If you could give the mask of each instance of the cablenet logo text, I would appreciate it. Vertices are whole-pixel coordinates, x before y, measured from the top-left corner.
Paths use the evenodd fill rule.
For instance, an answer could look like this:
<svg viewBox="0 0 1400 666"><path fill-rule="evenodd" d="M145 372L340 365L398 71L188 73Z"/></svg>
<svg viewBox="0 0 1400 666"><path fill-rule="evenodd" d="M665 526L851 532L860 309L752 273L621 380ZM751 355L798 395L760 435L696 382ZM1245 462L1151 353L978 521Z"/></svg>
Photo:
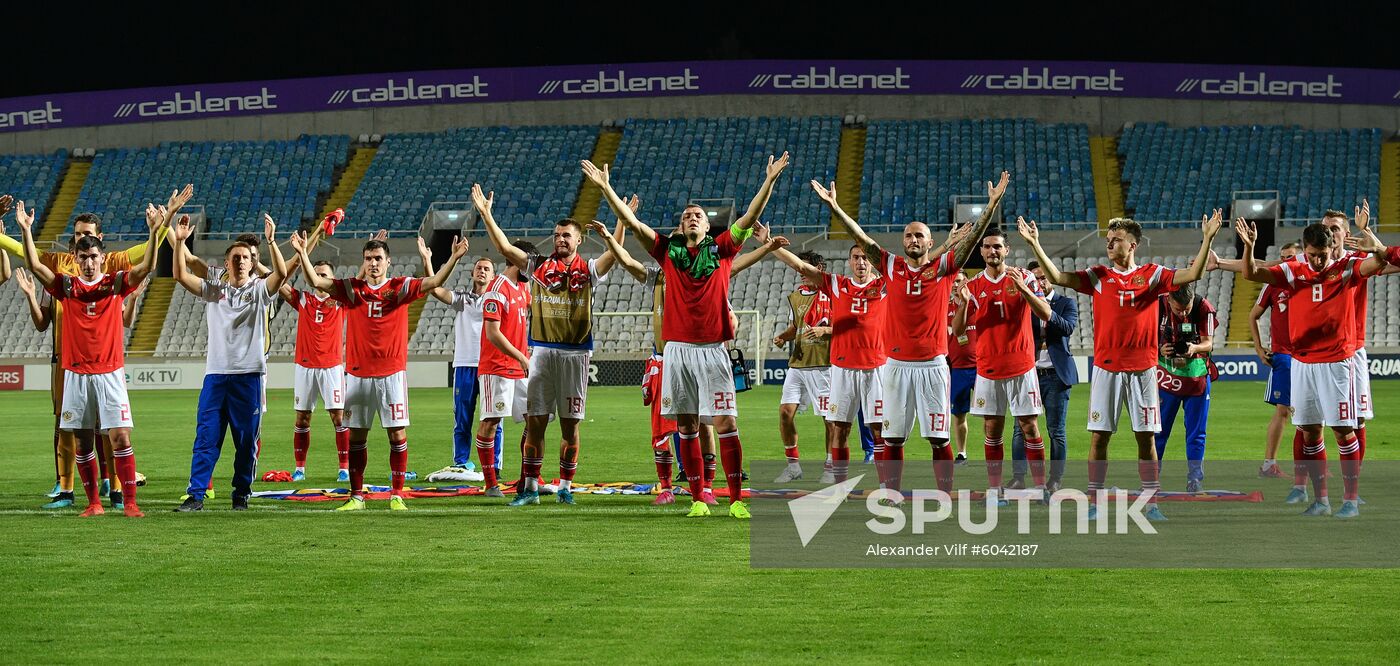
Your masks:
<svg viewBox="0 0 1400 666"><path fill-rule="evenodd" d="M631 93L692 91L699 91L698 78L688 67L678 74L654 76L628 76L625 70L620 69L613 72L600 70L596 77L572 79L560 79L544 81L536 93L540 95L564 94L569 95Z"/></svg>
<svg viewBox="0 0 1400 666"><path fill-rule="evenodd" d="M1342 98L1341 88L1343 84L1335 80L1335 75L1329 74L1325 80L1301 80L1269 79L1265 73L1252 74L1245 72L1239 72L1232 78L1191 78L1183 79L1176 89L1176 93L1188 93L1197 92L1204 95L1216 95L1280 97L1327 98Z"/></svg>
<svg viewBox="0 0 1400 666"><path fill-rule="evenodd" d="M261 111L278 109L275 101L278 96L270 92L266 87L262 87L258 94L220 97L205 97L202 91L195 90L189 98L177 91L172 98L124 103L113 114L114 118L140 117L180 116L243 111Z"/></svg>
<svg viewBox="0 0 1400 666"><path fill-rule="evenodd" d="M411 77L401 84L390 78L383 85L358 88L335 90L326 103L330 105L340 104L348 100L353 103L360 104L407 101L485 98L490 96L486 90L489 83L474 75L470 81L463 81L433 84L419 84Z"/></svg>
<svg viewBox="0 0 1400 666"><path fill-rule="evenodd" d="M1020 73L1002 74L973 74L964 79L960 87L965 89L978 88L990 90L1089 92L1122 92L1124 79L1113 67L1103 74L1054 74L1049 67L1044 67L1037 71L1033 71L1028 67L1023 67Z"/></svg>
<svg viewBox="0 0 1400 666"><path fill-rule="evenodd" d="M61 107L57 107L50 101L46 101L43 107L31 109L0 113L0 129L61 124L62 120L59 115L62 111Z"/></svg>
<svg viewBox="0 0 1400 666"><path fill-rule="evenodd" d="M902 67L895 67L893 72L860 74L842 73L834 65L822 71L814 66L805 71L796 73L758 74L749 83L749 88L798 89L811 90L910 90L910 75L903 72Z"/></svg>

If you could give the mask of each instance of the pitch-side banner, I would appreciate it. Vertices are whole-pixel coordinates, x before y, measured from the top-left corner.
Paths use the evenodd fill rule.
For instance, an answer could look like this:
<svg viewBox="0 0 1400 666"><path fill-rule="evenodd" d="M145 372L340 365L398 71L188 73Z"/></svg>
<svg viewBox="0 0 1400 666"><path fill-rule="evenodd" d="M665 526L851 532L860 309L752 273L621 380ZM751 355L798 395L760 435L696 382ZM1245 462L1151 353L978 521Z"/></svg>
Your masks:
<svg viewBox="0 0 1400 666"><path fill-rule="evenodd" d="M135 89L33 96L0 100L0 132L200 118L325 111L434 104L732 94L788 94L1051 95L1312 102L1384 105L1400 105L1400 71L1366 69L1045 61L723 61L717 62L627 64L407 72Z"/></svg>

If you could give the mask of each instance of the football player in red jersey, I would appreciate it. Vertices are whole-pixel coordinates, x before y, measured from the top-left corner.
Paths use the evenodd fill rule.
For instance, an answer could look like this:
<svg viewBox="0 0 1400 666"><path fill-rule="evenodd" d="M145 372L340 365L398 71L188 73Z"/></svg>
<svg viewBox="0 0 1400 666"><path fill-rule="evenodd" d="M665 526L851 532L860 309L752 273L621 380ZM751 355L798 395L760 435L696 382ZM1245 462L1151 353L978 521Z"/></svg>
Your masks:
<svg viewBox="0 0 1400 666"><path fill-rule="evenodd" d="M1035 222L1018 218L1019 233L1030 245L1049 282L1090 295L1093 303L1094 367L1091 382L1088 427L1091 434L1088 489L1092 498L1103 488L1109 442L1117 427L1121 408L1126 405L1138 446L1138 467L1143 490L1154 495L1160 487L1154 434L1161 429L1160 406L1155 374L1157 358L1158 298L1180 285L1198 281L1205 271L1211 242L1222 226L1222 210L1202 218L1202 243L1190 267L1178 271L1155 264L1138 265L1135 255L1142 233L1141 225L1128 218L1111 219L1104 245L1110 265L1099 265L1083 271L1061 272L1042 247ZM1165 519L1153 497L1145 515L1154 520ZM1090 510L1097 516L1097 503Z"/></svg>

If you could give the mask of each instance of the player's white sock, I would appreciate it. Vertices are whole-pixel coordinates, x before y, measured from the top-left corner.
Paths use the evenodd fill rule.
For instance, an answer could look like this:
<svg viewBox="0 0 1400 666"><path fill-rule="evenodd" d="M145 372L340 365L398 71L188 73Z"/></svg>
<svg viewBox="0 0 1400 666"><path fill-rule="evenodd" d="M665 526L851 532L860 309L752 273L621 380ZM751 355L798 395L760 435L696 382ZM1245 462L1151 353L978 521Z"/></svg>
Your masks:
<svg viewBox="0 0 1400 666"><path fill-rule="evenodd" d="M526 491L531 492L538 492L537 481L534 477L529 477L524 480L524 487Z"/></svg>
<svg viewBox="0 0 1400 666"><path fill-rule="evenodd" d="M1267 459L1263 462L1265 467L1271 466L1276 464L1276 460L1274 459Z"/></svg>
<svg viewBox="0 0 1400 666"><path fill-rule="evenodd" d="M299 466L295 468L294 472L295 471L304 473L304 467Z"/></svg>
<svg viewBox="0 0 1400 666"><path fill-rule="evenodd" d="M569 490L571 487L571 480L565 479L561 479L559 487L562 490Z"/></svg>

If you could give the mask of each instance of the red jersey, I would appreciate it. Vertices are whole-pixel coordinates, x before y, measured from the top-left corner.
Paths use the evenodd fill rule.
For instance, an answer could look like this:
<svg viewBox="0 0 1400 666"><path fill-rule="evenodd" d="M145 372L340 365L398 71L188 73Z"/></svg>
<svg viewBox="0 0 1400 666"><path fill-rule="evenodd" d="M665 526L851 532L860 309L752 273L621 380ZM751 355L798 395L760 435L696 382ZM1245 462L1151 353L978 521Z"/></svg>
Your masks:
<svg viewBox="0 0 1400 666"><path fill-rule="evenodd" d="M529 286L502 275L495 278L488 286L482 303L483 322L492 321L499 322L501 332L513 347L529 356L527 344L530 318L531 295ZM527 377L518 362L491 342L483 332L478 371L480 375L491 375L514 379Z"/></svg>
<svg viewBox="0 0 1400 666"><path fill-rule="evenodd" d="M824 273L820 290L832 300L830 355L831 363L838 367L857 370L873 369L883 365L887 357L884 332L887 289L884 278L876 277L863 284L858 284L848 277Z"/></svg>
<svg viewBox="0 0 1400 666"><path fill-rule="evenodd" d="M1359 270L1362 259L1350 257L1330 263L1322 271L1315 271L1307 262L1288 262L1268 268L1279 288L1291 294L1288 303L1293 311L1289 319L1289 334L1294 359L1309 363L1327 363L1345 360L1353 355L1358 346L1354 339L1355 304L1354 293L1365 280Z"/></svg>
<svg viewBox="0 0 1400 666"><path fill-rule="evenodd" d="M1157 344L1158 320L1158 297L1177 289L1172 282L1175 270L1149 263L1128 271L1101 265L1073 273L1079 278L1079 291L1092 296L1094 329L1094 365L1111 372L1135 372L1155 368L1160 349Z"/></svg>
<svg viewBox="0 0 1400 666"><path fill-rule="evenodd" d="M1292 355L1290 337L1288 303L1290 292L1274 285L1265 285L1255 304L1266 308L1270 316L1270 348L1272 353Z"/></svg>
<svg viewBox="0 0 1400 666"><path fill-rule="evenodd" d="M1368 283L1363 279L1353 291L1355 315L1353 320L1354 330L1352 336L1353 352L1364 347L1366 343L1366 331L1368 308ZM1363 260L1369 257L1369 253L1357 251L1353 251L1344 258L1355 258Z"/></svg>
<svg viewBox="0 0 1400 666"><path fill-rule="evenodd" d="M295 354L296 365L308 368L330 368L344 364L344 314L340 303L328 297L322 299L312 291L292 289L292 301L298 313Z"/></svg>
<svg viewBox="0 0 1400 666"><path fill-rule="evenodd" d="M886 339L888 356L900 361L928 361L949 353L945 333L949 322L946 308L956 267L953 252L949 251L937 259L920 268L912 267L904 257L897 257L883 250L879 258L878 268L888 287L890 307L897 315L887 319Z"/></svg>
<svg viewBox="0 0 1400 666"><path fill-rule="evenodd" d="M100 275L93 283L85 282L79 277L59 274L46 289L56 302L62 304L62 322L63 330L61 356L63 368L79 374L106 374L124 367L124 329L122 319L124 297L136 290L138 284L130 283L128 271Z"/></svg>
<svg viewBox="0 0 1400 666"><path fill-rule="evenodd" d="M346 369L349 374L359 377L383 377L405 370L408 340L408 307L413 301L425 296L420 278L394 277L375 287L358 278L338 279L330 292L332 298L346 305L345 318L347 322Z"/></svg>
<svg viewBox="0 0 1400 666"><path fill-rule="evenodd" d="M802 323L809 327L827 327L831 325L832 307L830 298L824 293L819 290L813 291L804 284L797 289L803 295L815 295L814 299L804 315Z"/></svg>
<svg viewBox="0 0 1400 666"><path fill-rule="evenodd" d="M1010 281L1009 273L1004 272L994 280L983 271L966 284L972 298L969 302L967 318L979 330L977 365L979 375L989 379L1004 379L1023 375L1034 368L1036 360L1031 306ZM1028 275L1025 284L1038 294L1038 287L1033 276Z"/></svg>
<svg viewBox="0 0 1400 666"><path fill-rule="evenodd" d="M946 317L950 323L947 330L948 360L949 368L976 368L978 357L976 347L978 339L977 328L970 320L962 337L955 336L951 326L951 322L957 311L957 304L949 299Z"/></svg>
<svg viewBox="0 0 1400 666"><path fill-rule="evenodd" d="M683 243L673 246L668 238L659 235L651 254L662 267L666 287L664 293L663 338L668 342L699 344L722 343L735 337L728 314L728 303L732 261L742 245L726 230L714 238L714 243L688 249ZM675 263L677 258L687 265L679 266ZM669 256L674 248L679 257Z"/></svg>

